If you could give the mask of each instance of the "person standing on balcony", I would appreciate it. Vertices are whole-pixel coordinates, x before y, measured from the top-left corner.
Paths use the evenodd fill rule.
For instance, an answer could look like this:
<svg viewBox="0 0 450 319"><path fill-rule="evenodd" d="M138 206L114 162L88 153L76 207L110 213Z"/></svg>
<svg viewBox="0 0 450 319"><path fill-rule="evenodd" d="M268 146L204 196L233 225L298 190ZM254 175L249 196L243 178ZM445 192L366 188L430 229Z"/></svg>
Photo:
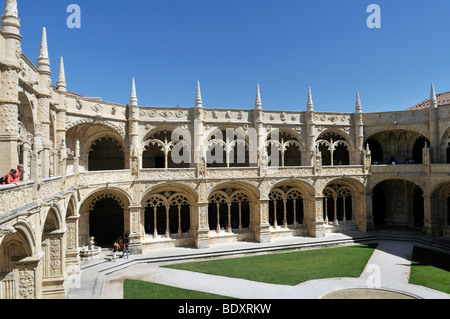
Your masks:
<svg viewBox="0 0 450 319"><path fill-rule="evenodd" d="M19 164L18 166L17 164L17 169L14 171L16 171L16 175L14 179L14 183L18 183L23 180L23 175L24 171L23 164Z"/></svg>

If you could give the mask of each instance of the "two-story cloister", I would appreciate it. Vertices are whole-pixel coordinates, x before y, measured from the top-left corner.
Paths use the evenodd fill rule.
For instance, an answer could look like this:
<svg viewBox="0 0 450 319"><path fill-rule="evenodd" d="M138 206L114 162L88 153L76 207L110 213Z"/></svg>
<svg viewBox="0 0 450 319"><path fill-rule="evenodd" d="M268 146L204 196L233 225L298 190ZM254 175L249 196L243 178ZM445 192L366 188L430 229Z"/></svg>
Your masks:
<svg viewBox="0 0 450 319"><path fill-rule="evenodd" d="M139 254L148 250L180 246L206 248L218 243L242 241L270 242L274 238L294 236L323 237L330 233L352 231L369 232L377 227L402 226L420 229L428 236L450 235L450 103L439 98L432 87L430 98L423 102L424 108L365 114L357 93L354 113L328 113L315 110L310 89L305 109L296 111L272 111L263 107L259 86L256 90L255 105L238 109L204 108L199 84L193 86L193 104L191 108L139 106L135 82L131 80L130 103L125 105L84 97L67 91L63 60L59 62L58 81L52 85L47 45L47 30L43 29L38 57L35 65L22 52L17 0L6 0L0 33L0 148L1 154L0 171L3 175L19 164L25 165L21 183L0 186L0 298L64 298L67 293L67 275L69 270L80 265L80 249L89 245L92 235L100 246L110 248L117 236L129 235L131 254Z"/></svg>

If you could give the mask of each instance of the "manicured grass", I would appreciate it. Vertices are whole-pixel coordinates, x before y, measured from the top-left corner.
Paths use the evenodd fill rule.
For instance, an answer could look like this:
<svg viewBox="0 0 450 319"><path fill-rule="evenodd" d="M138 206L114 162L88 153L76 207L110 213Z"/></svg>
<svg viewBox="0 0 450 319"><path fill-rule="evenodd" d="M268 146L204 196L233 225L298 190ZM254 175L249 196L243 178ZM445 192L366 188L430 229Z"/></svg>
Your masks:
<svg viewBox="0 0 450 319"><path fill-rule="evenodd" d="M124 299L195 299L229 299L227 297L206 293L178 288L168 286L154 283L147 282L136 280L124 279Z"/></svg>
<svg viewBox="0 0 450 319"><path fill-rule="evenodd" d="M352 246L297 251L282 253L274 253L238 258L223 259L176 264L165 266L169 268L178 269L236 278L240 278L254 281L277 284L288 285L295 285L309 280L316 279L339 277L359 277L364 269L376 246L362 245Z"/></svg>
<svg viewBox="0 0 450 319"><path fill-rule="evenodd" d="M413 252L409 283L424 286L447 293L450 293L450 254L441 253L436 251L415 246Z"/></svg>

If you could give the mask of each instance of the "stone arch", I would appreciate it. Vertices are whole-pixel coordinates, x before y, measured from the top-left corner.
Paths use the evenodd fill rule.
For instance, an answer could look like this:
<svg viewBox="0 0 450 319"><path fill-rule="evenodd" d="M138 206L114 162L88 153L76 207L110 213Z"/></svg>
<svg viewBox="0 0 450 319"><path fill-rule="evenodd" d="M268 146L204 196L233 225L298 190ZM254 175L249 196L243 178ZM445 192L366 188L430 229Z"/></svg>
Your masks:
<svg viewBox="0 0 450 319"><path fill-rule="evenodd" d="M187 131L183 130L178 133L184 138L180 140L173 140L173 134L177 128L170 126L161 126L163 127L158 127L148 132L141 144L141 149L140 149L142 161L142 168L187 168L190 166L192 150L190 132L188 137L183 136ZM174 159L172 152L174 148L180 158ZM178 143L183 143L182 145Z"/></svg>
<svg viewBox="0 0 450 319"><path fill-rule="evenodd" d="M13 227L9 227L6 234L0 234L4 237L0 244L0 299L33 299L38 297L38 291L35 278L40 274L37 270L37 262L27 262L28 257L34 256L34 245L33 240L34 236L26 222L20 222ZM6 230L2 229L0 231L4 232Z"/></svg>
<svg viewBox="0 0 450 319"><path fill-rule="evenodd" d="M443 221L443 229L450 230L450 180L448 179L444 181L440 181L438 184L433 185L431 195L431 215L437 220Z"/></svg>
<svg viewBox="0 0 450 319"><path fill-rule="evenodd" d="M351 178L335 178L328 181L326 184L320 191L323 197L322 203L323 211L323 219L326 225L333 227L341 225L345 226L346 228L351 227L357 228L364 231L367 229L366 193L366 187L361 181Z"/></svg>
<svg viewBox="0 0 450 319"><path fill-rule="evenodd" d="M257 163L257 160L250 151L257 148L257 137L253 130L247 130L235 125L222 125L209 130L205 135L207 136L204 150L205 152L204 156L209 167L247 167Z"/></svg>
<svg viewBox="0 0 450 319"><path fill-rule="evenodd" d="M193 232L192 230L194 222L194 212L197 199L195 193L188 187L184 185L167 183L163 183L149 189L142 198L141 204L144 208L144 232L153 234L153 238L156 239L162 234L166 239L170 237L177 238L191 236Z"/></svg>
<svg viewBox="0 0 450 319"><path fill-rule="evenodd" d="M320 134L316 140L315 144L317 149L321 152L322 160L322 165L326 166L329 165L333 166L336 165L350 165L350 154L354 148L350 138L347 133L340 130L334 129L327 129Z"/></svg>
<svg viewBox="0 0 450 319"><path fill-rule="evenodd" d="M88 141L87 145L89 145L88 164L88 171L118 170L125 169L125 154L126 152L122 144L119 140L112 136L102 134L99 136L95 136Z"/></svg>
<svg viewBox="0 0 450 319"><path fill-rule="evenodd" d="M441 152L441 163L445 163L449 164L450 162L450 128L448 128L444 133L441 138L440 146Z"/></svg>
<svg viewBox="0 0 450 319"><path fill-rule="evenodd" d="M55 204L47 212L43 228L41 243L43 255L42 262L42 293L45 298L51 298L55 296L65 297L64 279L65 265L65 250L63 246L65 232L60 228L62 227L61 216L59 209Z"/></svg>
<svg viewBox="0 0 450 319"><path fill-rule="evenodd" d="M91 236L95 236L99 246L111 246L113 241L119 236L123 236L125 234L129 234L129 206L132 201L130 196L124 190L113 187L96 190L87 195L80 206L80 213L78 225L78 242L79 246L84 246L89 244ZM98 232L99 236L93 233L91 227L94 224L94 232Z"/></svg>
<svg viewBox="0 0 450 319"><path fill-rule="evenodd" d="M33 141L33 137L35 133L35 117L32 104L26 93L22 92L19 92L18 123L18 163L24 164L25 173L22 179L28 179L29 173L31 170L31 152Z"/></svg>
<svg viewBox="0 0 450 319"><path fill-rule="evenodd" d="M392 226L422 227L424 220L424 198L423 200L424 191L419 185L404 178L390 179L386 178L372 187L372 202L373 218L375 227Z"/></svg>
<svg viewBox="0 0 450 319"><path fill-rule="evenodd" d="M208 196L208 221L210 230L214 236L223 233L238 234L248 232L254 232L256 220L255 212L257 211L256 207L259 194L255 188L247 183L241 182L229 183L221 183L210 189Z"/></svg>
<svg viewBox="0 0 450 319"><path fill-rule="evenodd" d="M300 134L289 128L277 128L271 130L265 135L264 142L265 151L270 160L271 158L270 166L302 166L302 157L305 150L306 146ZM278 156L271 154L274 152L278 152Z"/></svg>
<svg viewBox="0 0 450 319"><path fill-rule="evenodd" d="M382 149L378 151L382 154L382 159L378 159L379 164L401 164L422 163L422 150L425 143L430 147L430 142L426 136L416 131L408 129L392 129L390 130L380 130L370 135L365 141L365 145L368 143L371 150L375 140ZM374 145L374 150L377 150Z"/></svg>
<svg viewBox="0 0 450 319"><path fill-rule="evenodd" d="M92 145L94 144L96 140L101 140L101 138L109 138L116 141L120 147L124 159L122 165L125 169L129 167L129 154L126 142L122 135L118 133L115 129L103 122L87 122L81 121L81 122L73 126L66 130L66 146L68 150L67 167L67 172L73 172L73 167L75 162L74 155L77 141L79 141L80 150L79 159L79 172L88 171L89 165L89 157Z"/></svg>

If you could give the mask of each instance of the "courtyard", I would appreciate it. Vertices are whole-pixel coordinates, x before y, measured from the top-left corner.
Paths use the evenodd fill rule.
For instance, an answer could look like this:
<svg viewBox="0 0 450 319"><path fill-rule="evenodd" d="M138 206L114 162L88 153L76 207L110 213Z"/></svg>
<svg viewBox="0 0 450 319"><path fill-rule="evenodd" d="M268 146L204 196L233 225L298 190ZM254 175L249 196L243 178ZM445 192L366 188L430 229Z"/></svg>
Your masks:
<svg viewBox="0 0 450 319"><path fill-rule="evenodd" d="M138 256L132 256L128 259L119 259L114 263L108 260L108 256L102 260L83 262L79 288L70 289L68 299L124 299L124 280L133 280L160 285L166 289L181 289L185 291L177 296L181 299L190 299L225 298L270 300L317 299L450 299L449 293L419 285L409 283L412 256L414 247L429 249L445 254L449 253L450 241L446 238L428 238L411 230L391 232L387 230L364 233L331 234L323 239L304 237L280 238L264 245L245 242L217 245L204 250L186 248L164 249L150 251ZM346 274L299 282L294 281L281 283L253 280L196 271L181 270L179 265L201 260L202 264L211 260L218 261L244 257L256 258L270 254L282 256L292 253L313 251L318 248L337 249L362 247L369 251L360 275L350 276ZM171 292L167 292L167 299L177 299ZM336 260L337 269L341 264ZM163 295L158 298L165 299Z"/></svg>

